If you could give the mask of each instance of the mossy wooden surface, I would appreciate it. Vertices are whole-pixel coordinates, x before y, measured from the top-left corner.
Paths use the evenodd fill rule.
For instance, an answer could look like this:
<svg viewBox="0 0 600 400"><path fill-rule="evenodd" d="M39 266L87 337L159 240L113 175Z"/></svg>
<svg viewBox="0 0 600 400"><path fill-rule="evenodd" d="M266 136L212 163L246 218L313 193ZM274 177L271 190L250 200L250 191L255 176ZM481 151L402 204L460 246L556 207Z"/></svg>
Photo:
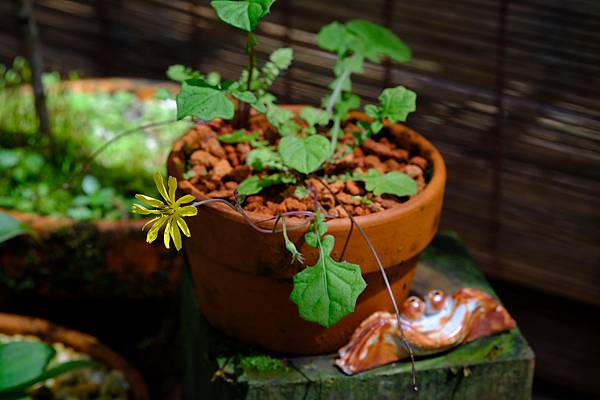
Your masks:
<svg viewBox="0 0 600 400"><path fill-rule="evenodd" d="M196 304L191 281L186 273L183 284L184 358L184 399L355 399L526 399L530 398L535 356L518 329L491 337L481 339L439 355L420 359L416 363L418 392L413 391L411 384L411 364L406 360L349 377L340 372L334 365L334 355L286 358L270 355L284 363L270 362L267 357L256 358L256 354L262 354L259 349L252 349L227 339L212 329L201 316ZM436 287L451 293L459 287L477 287L489 293L494 293L458 238L451 234L440 234L425 252L418 268L413 289L418 295Z"/></svg>

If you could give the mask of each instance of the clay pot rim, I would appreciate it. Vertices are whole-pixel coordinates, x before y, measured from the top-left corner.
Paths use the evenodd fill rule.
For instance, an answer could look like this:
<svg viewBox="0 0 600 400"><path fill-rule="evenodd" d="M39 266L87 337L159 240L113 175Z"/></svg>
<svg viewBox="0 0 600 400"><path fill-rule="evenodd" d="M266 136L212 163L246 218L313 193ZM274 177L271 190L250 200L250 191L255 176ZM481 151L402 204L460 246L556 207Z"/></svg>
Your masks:
<svg viewBox="0 0 600 400"><path fill-rule="evenodd" d="M70 80L61 80L49 88L67 89L78 92L105 92L110 93L121 90L130 91L144 100L144 91L149 90L155 91L161 88L166 88L174 92L178 90L178 85L172 81L132 77L106 76L108 77L89 77ZM30 84L24 84L19 87L25 92L29 92L33 89Z"/></svg>
<svg viewBox="0 0 600 400"><path fill-rule="evenodd" d="M32 335L49 344L59 342L71 347L77 351L88 355L110 368L122 372L130 388L130 393L133 400L149 400L150 396L146 385L139 372L135 369L121 356L100 342L94 337L75 330L66 328L43 319L7 313L0 313L0 332L9 335Z"/></svg>
<svg viewBox="0 0 600 400"><path fill-rule="evenodd" d="M388 220L396 220L421 209L434 200L436 193L443 192L446 179L446 167L442 156L438 149L423 136L402 124L398 123L389 125L403 128L411 137L411 142L416 143L422 152L429 153L428 158L433 164L433 175L423 191L407 201L389 209L362 216L354 216L355 221L363 228L385 224ZM192 194L199 200L209 199L188 181L183 179L181 165L184 161L179 156L183 151L183 138L191 131L187 131L175 141L167 160L169 174L174 173L181 191ZM218 213L235 222L243 224L247 224L243 216L223 204L211 204L204 206L206 210ZM350 217L327 219L328 228L330 232L337 232L346 230L351 223ZM286 108L296 113L307 105L281 105L281 107ZM289 218L287 222L290 227L303 223L304 219L296 218ZM349 116L360 119L369 119L364 113L355 111ZM266 218L265 214L246 212L254 219Z"/></svg>

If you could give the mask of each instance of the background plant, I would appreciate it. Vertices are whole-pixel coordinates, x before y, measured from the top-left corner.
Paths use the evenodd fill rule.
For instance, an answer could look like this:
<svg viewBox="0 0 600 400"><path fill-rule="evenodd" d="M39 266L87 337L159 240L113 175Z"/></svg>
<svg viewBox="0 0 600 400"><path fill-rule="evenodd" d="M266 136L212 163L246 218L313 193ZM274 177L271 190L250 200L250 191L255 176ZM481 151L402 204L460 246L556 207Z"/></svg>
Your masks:
<svg viewBox="0 0 600 400"><path fill-rule="evenodd" d="M62 362L52 362L56 355L56 350L51 346L42 342L27 340L0 343L0 400L22 400L31 399L30 392L33 386L40 383L80 368L86 368L98 366L94 361L84 359Z"/></svg>
<svg viewBox="0 0 600 400"><path fill-rule="evenodd" d="M176 105L172 95L163 91L156 99L140 100L134 93L125 91L107 92L84 92L71 90L60 82L61 78L57 73L44 74L43 79L46 88L48 108L50 110L54 150L59 151L60 157L49 157L47 153L48 136L40 134L32 93L27 86L31 78L31 72L25 60L17 57L10 67L0 65L0 207L52 215L65 215L77 219L120 218L127 215L131 204L130 196L137 191L153 191L153 185L150 173L163 164L171 141L191 125L189 121L165 124L142 132L136 128L158 121L175 121ZM90 162L90 155L110 141L115 141L105 152L99 152ZM132 134L116 139L120 133L128 131ZM67 79L79 79L78 75L72 72Z"/></svg>

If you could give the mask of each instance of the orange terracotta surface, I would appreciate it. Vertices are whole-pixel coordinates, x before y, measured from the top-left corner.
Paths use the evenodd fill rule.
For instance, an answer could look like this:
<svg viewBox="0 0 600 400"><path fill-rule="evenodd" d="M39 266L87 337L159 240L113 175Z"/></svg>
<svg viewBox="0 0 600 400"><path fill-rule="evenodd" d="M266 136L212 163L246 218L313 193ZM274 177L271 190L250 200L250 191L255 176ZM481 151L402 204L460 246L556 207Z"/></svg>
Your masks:
<svg viewBox="0 0 600 400"><path fill-rule="evenodd" d="M33 335L50 344L57 342L63 343L81 353L88 354L94 359L111 368L122 372L130 386L130 395L133 400L146 400L150 399L148 390L143 380L138 372L132 367L119 355L101 343L94 337L77 331L64 328L42 319L21 316L12 314L0 313L0 332L9 335Z"/></svg>
<svg viewBox="0 0 600 400"><path fill-rule="evenodd" d="M199 303L209 322L227 334L247 343L258 344L270 350L292 353L316 354L334 351L346 342L359 323L376 310L392 311L392 304L385 290L376 262L367 245L355 228L352 233L344 259L360 265L368 285L366 291L359 296L355 312L346 317L335 326L327 329L300 319L296 306L288 299L292 289L291 277L304 267L298 264L290 264L290 255L285 249L282 234L263 234L250 227L240 215L223 205L215 204L200 208L197 216L187 220L193 237L185 241L184 247L189 259ZM399 271L393 282L398 302L403 301L408 291L418 256L435 235L439 222L446 178L445 166L441 155L434 146L417 133L402 125L397 124L389 127L406 142L419 147L421 154L433 163L433 175L425 190L399 206L376 213L355 218L371 240L386 269ZM186 147L191 140L189 131L175 143L168 160L168 173L178 179L180 195L190 193L199 199L207 198L182 176L185 169ZM335 236L334 259L340 254L352 223L348 218L328 220L328 233ZM304 228L288 233L306 257L306 265L312 265L317 257L316 251L303 243ZM289 229L303 221L289 218L287 224ZM248 213L253 219L259 220L265 216ZM367 118L358 112L352 116L361 119ZM288 107L297 112L301 107Z"/></svg>

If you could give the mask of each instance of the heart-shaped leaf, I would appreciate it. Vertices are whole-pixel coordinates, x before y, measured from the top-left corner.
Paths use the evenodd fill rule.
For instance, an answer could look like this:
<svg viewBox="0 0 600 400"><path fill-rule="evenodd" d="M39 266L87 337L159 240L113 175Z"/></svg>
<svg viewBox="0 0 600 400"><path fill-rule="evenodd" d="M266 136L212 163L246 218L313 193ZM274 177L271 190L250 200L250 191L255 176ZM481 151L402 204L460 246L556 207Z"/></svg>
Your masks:
<svg viewBox="0 0 600 400"><path fill-rule="evenodd" d="M395 171L382 175L375 169L370 169L367 174L359 178L365 182L365 187L367 190L372 192L377 196L384 194L392 194L400 197L409 195L413 195L417 193L417 189L416 182L411 177L404 173Z"/></svg>
<svg viewBox="0 0 600 400"><path fill-rule="evenodd" d="M389 119L393 123L400 121L405 121L409 113L415 111L416 107L416 93L402 86L397 86L399 87L385 89L379 97L381 106L380 107L381 117Z"/></svg>
<svg viewBox="0 0 600 400"><path fill-rule="evenodd" d="M231 100L227 98L225 92L219 87L210 85L205 81L198 79L187 80L182 83L180 91L176 98L177 108L177 118L180 119L189 116L208 121L216 118L231 119L234 114L234 106Z"/></svg>
<svg viewBox="0 0 600 400"><path fill-rule="evenodd" d="M362 50L365 56L374 62L379 63L381 55L389 57L398 62L406 62L410 61L411 55L411 51L395 34L386 28L368 21L362 20L352 20L347 23L346 27L348 31L357 36L362 43Z"/></svg>
<svg viewBox="0 0 600 400"><path fill-rule="evenodd" d="M259 23L269 12L271 6L275 0L244 0L240 1L220 0L211 1L211 5L215 10L219 18L224 22L230 25L248 32L254 31Z"/></svg>
<svg viewBox="0 0 600 400"><path fill-rule="evenodd" d="M307 174L319 168L324 161L329 157L329 141L324 136L318 135L314 135L303 138L298 137L293 135L289 135L282 138L279 144L279 152L285 165L302 173Z"/></svg>

